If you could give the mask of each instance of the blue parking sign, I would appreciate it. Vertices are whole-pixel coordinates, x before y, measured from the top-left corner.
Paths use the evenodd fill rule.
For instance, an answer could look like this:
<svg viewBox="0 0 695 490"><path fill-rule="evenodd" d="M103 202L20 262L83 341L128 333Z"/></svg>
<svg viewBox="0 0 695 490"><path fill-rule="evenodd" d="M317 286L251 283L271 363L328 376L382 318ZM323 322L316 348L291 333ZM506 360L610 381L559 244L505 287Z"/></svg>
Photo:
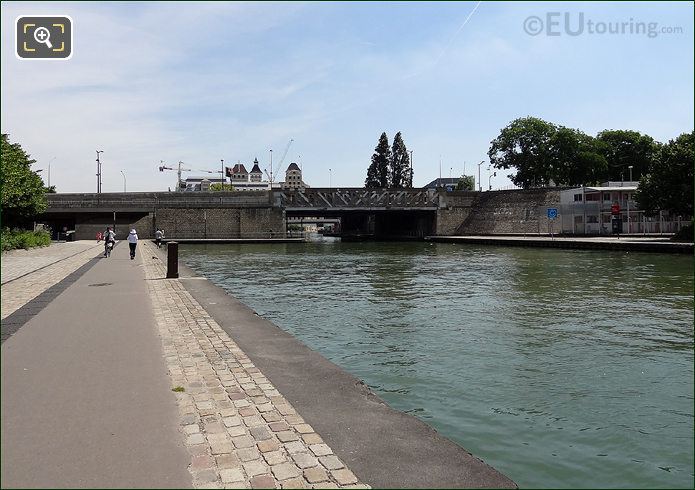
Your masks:
<svg viewBox="0 0 695 490"><path fill-rule="evenodd" d="M549 219L556 219L558 214L558 212L557 208L548 208L547 211L547 215Z"/></svg>

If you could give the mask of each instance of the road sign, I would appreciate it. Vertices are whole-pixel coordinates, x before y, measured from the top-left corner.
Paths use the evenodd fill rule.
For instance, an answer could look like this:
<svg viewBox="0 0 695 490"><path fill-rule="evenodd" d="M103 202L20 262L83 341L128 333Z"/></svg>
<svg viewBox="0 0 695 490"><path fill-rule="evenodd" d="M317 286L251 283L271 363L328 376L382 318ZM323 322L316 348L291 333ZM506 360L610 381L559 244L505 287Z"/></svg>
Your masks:
<svg viewBox="0 0 695 490"><path fill-rule="evenodd" d="M616 215L620 214L620 205L617 203L615 203L611 205L611 213L612 215Z"/></svg>
<svg viewBox="0 0 695 490"><path fill-rule="evenodd" d="M548 219L556 219L558 214L558 212L557 208L549 208L548 207L547 212Z"/></svg>

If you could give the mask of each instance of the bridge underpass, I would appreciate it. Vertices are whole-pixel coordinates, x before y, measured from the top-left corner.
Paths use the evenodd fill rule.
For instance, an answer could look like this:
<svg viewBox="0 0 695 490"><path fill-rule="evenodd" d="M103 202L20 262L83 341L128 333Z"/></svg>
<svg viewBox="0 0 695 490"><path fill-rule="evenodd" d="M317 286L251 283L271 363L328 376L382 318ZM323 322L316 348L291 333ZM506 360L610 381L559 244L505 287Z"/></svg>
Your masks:
<svg viewBox="0 0 695 490"><path fill-rule="evenodd" d="M368 239L387 240L422 239L427 236L436 234L436 224L438 205L437 193L420 189L358 189L352 188L342 189L308 188L302 192L292 191L283 191L279 193L280 202L285 211L287 222L296 218L336 218L340 220L340 226L337 234L344 240L364 240Z"/></svg>
<svg viewBox="0 0 695 490"><path fill-rule="evenodd" d="M291 218L313 220L320 218L327 220L338 219L340 224L335 233L344 240L416 240L434 234L436 229L436 211L410 210L358 210L336 209L319 211L315 210L305 209L303 210L286 210L286 215L289 223Z"/></svg>

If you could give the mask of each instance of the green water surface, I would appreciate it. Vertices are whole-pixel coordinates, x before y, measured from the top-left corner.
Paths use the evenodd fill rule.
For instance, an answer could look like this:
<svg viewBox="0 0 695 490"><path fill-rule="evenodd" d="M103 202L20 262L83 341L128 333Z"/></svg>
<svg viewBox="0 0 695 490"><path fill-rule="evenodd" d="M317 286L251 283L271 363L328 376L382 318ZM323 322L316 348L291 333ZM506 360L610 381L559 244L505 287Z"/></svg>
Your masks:
<svg viewBox="0 0 695 490"><path fill-rule="evenodd" d="M688 256L598 251L577 251L424 243L334 243L254 245L192 245L180 247L184 262L370 386L393 407L415 415L513 479L522 487L693 488L693 259Z"/></svg>

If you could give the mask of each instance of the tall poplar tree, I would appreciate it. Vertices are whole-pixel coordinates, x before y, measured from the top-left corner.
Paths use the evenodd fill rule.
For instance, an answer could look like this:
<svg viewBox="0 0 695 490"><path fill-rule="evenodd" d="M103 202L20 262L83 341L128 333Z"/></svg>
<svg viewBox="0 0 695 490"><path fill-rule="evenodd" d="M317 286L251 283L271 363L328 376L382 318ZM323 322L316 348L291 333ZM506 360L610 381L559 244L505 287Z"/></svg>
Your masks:
<svg viewBox="0 0 695 490"><path fill-rule="evenodd" d="M371 164L367 171L367 176L365 183L365 188L387 188L389 185L389 167L391 159L391 151L386 133L382 132L378 144L372 157Z"/></svg>
<svg viewBox="0 0 695 490"><path fill-rule="evenodd" d="M412 177L410 169L410 161L407 149L402 138L401 132L399 132L395 135L392 147L392 155L390 165L390 187L397 188L408 188L412 187Z"/></svg>

